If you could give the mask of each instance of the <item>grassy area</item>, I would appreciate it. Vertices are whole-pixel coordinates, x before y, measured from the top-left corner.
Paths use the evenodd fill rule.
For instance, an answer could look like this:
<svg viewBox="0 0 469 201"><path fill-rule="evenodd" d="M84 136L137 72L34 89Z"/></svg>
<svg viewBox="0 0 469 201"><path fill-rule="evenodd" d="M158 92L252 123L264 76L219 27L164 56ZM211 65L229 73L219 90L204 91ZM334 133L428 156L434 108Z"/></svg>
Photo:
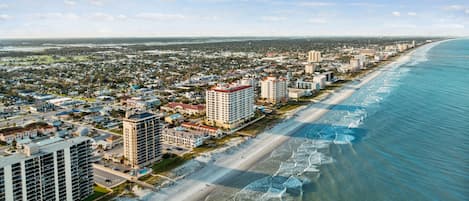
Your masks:
<svg viewBox="0 0 469 201"><path fill-rule="evenodd" d="M297 103L292 102L290 103L289 103L285 105L284 105L277 109L277 111L281 113L285 113L295 109L303 105L306 105L304 104L299 102Z"/></svg>
<svg viewBox="0 0 469 201"><path fill-rule="evenodd" d="M266 129L274 125L280 121L281 117L280 115L267 115L266 117L254 123L239 131L237 132L244 135L250 135L254 136L260 133Z"/></svg>
<svg viewBox="0 0 469 201"><path fill-rule="evenodd" d="M157 174L169 171L183 164L187 161L193 158L194 155L189 153L190 154L186 154L183 156L179 156L175 154L166 154L164 155L162 160L156 163L152 166L153 172L155 174Z"/></svg>
<svg viewBox="0 0 469 201"><path fill-rule="evenodd" d="M119 135L123 135L123 129L115 128L117 129L109 129L109 131L115 133Z"/></svg>
<svg viewBox="0 0 469 201"><path fill-rule="evenodd" d="M67 63L82 62L91 61L92 59L91 57L87 56L62 56L42 55L38 55L34 56L29 56L21 58L11 58L7 61L0 61L0 65L8 65L23 66L34 65L32 64L39 65L47 65L57 63Z"/></svg>
<svg viewBox="0 0 469 201"><path fill-rule="evenodd" d="M100 186L96 185L94 185L94 193L85 199L84 201L93 201L110 192L109 190Z"/></svg>
<svg viewBox="0 0 469 201"><path fill-rule="evenodd" d="M129 182L126 182L116 187L112 188L112 192L99 199L99 201L108 201L112 200L118 196L126 196L133 197L135 196L132 192L131 190L134 184Z"/></svg>
<svg viewBox="0 0 469 201"><path fill-rule="evenodd" d="M198 147L193 149L193 153L195 154L199 154L207 152L212 151L219 148L223 146L228 142L235 138L241 137L239 135L235 134L230 134L232 135L227 135L222 138L218 139L210 139L205 141L204 144Z"/></svg>
<svg viewBox="0 0 469 201"><path fill-rule="evenodd" d="M154 176L150 174L144 176L139 178L139 180L155 186L164 183L162 182L166 180L158 176Z"/></svg>

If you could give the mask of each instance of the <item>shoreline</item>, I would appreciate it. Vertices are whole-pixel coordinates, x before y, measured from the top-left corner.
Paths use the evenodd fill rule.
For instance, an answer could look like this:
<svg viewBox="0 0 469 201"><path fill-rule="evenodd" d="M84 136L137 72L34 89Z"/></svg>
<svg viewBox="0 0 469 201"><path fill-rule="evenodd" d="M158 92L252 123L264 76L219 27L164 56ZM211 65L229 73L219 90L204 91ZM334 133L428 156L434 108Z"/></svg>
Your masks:
<svg viewBox="0 0 469 201"><path fill-rule="evenodd" d="M269 129L264 131L255 138L249 140L232 153L221 153L213 162L209 162L199 169L194 172L190 173L187 177L176 182L174 186L164 188L158 192L153 192L146 196L142 197L145 200L203 200L216 188L218 183L226 183L233 179L237 172L247 171L273 151L273 150L287 141L298 130L302 128L308 123L312 123L320 118L328 112L335 105L339 104L354 94L354 92L380 75L382 71L391 67L395 64L408 61L414 52L424 45L403 54L391 62L381 65L370 71L361 77L359 82L351 82L344 85L322 99L302 107L294 112L281 122ZM325 107L312 107L316 103L322 103Z"/></svg>

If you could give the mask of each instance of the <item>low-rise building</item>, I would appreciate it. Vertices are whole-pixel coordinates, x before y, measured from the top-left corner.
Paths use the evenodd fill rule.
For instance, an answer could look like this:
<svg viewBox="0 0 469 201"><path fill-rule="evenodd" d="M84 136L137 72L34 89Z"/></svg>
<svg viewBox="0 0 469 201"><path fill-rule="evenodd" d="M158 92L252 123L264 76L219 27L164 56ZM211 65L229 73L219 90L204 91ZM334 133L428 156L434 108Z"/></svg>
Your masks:
<svg viewBox="0 0 469 201"><path fill-rule="evenodd" d="M184 116L180 115L182 114L177 113L175 114L174 114L167 116L164 118L165 122L169 123L170 124L174 124L178 122L180 122L184 120Z"/></svg>
<svg viewBox="0 0 469 201"><path fill-rule="evenodd" d="M178 127L174 128L167 128L163 129L162 136L162 140L164 144L172 145L180 147L190 148L194 148L202 145L204 141L205 140L210 138L211 137L209 133L207 132L192 130L186 129L182 127Z"/></svg>
<svg viewBox="0 0 469 201"><path fill-rule="evenodd" d="M171 102L166 105L161 107L161 110L169 112L175 112L188 115L201 115L205 113L205 105L202 104L196 105L187 104L174 102Z"/></svg>
<svg viewBox="0 0 469 201"><path fill-rule="evenodd" d="M54 111L56 107L55 105L47 102L41 102L43 103L38 103L32 106L30 106L30 110L33 112L47 112Z"/></svg>
<svg viewBox="0 0 469 201"><path fill-rule="evenodd" d="M56 127L49 125L46 123L40 122L35 123L29 124L23 127L13 127L5 128L0 130L0 140L9 144L15 141L23 139L32 138L36 137L39 133L45 134L49 134L54 132L56 131Z"/></svg>
<svg viewBox="0 0 469 201"><path fill-rule="evenodd" d="M223 134L223 132L219 129L217 128L204 125L192 123L190 122L185 122L181 124L182 127L199 131L205 132L209 134L213 137L217 138L222 136Z"/></svg>

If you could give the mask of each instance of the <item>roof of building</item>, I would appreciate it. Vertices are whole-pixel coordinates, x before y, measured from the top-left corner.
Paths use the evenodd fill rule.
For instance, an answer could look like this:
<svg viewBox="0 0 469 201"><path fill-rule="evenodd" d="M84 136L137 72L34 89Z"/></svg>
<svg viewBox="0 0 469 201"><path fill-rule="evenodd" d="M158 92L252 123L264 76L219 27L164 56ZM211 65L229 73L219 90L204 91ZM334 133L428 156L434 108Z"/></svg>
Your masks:
<svg viewBox="0 0 469 201"><path fill-rule="evenodd" d="M182 109L199 110L205 110L205 105L201 104L197 105L188 104L173 102L169 102L167 106L171 108L180 107L184 108Z"/></svg>
<svg viewBox="0 0 469 201"><path fill-rule="evenodd" d="M0 135L6 136L11 135L16 135L16 133L20 132L29 131L37 129L52 128L54 127L44 122L35 122L30 124L23 126L22 128L21 126L11 127L0 129Z"/></svg>
<svg viewBox="0 0 469 201"><path fill-rule="evenodd" d="M238 91L249 88L253 87L249 85L231 85L225 84L223 85L218 85L212 88L211 90L218 92L230 93Z"/></svg>
<svg viewBox="0 0 469 201"><path fill-rule="evenodd" d="M135 120L138 120L151 117L156 115L153 114L148 112L142 112L140 113L136 113L132 114L125 119Z"/></svg>
<svg viewBox="0 0 469 201"><path fill-rule="evenodd" d="M66 148L85 141L90 139L92 138L82 137L78 137L69 139L57 138L52 138L44 140L38 142L25 145L23 146L34 146L39 148L39 152L30 156L26 155L25 153L19 152L16 153L8 156L2 157L0 157L0 167L3 167L11 165L28 159L33 158L45 153L49 153Z"/></svg>
<svg viewBox="0 0 469 201"><path fill-rule="evenodd" d="M181 126L186 127L197 129L201 129L208 130L214 132L218 131L218 129L216 128L204 125L197 124L189 122L185 122L181 124Z"/></svg>

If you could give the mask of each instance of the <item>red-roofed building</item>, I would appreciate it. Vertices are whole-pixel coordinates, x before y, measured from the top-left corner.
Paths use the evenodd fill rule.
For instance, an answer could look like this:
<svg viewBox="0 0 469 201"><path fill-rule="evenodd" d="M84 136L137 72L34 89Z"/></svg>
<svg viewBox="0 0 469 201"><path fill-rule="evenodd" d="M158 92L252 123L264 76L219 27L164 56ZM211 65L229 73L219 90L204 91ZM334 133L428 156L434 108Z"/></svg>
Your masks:
<svg viewBox="0 0 469 201"><path fill-rule="evenodd" d="M202 104L196 105L187 104L174 102L171 102L166 105L161 107L161 110L169 112L175 112L183 114L192 115L201 115L205 113L205 105Z"/></svg>
<svg viewBox="0 0 469 201"><path fill-rule="evenodd" d="M214 126L228 129L232 129L237 127L246 121L251 119L254 115L254 96L253 87L249 85L227 84L220 84L206 91L206 107L207 123Z"/></svg>
<svg viewBox="0 0 469 201"><path fill-rule="evenodd" d="M40 122L38 123L34 123L27 125L23 127L12 127L1 129L0 130L0 141L6 142L10 144L11 143L15 140L15 141L28 138L32 138L36 137L39 133L45 134L49 134L55 132L56 128L52 126L45 123Z"/></svg>

